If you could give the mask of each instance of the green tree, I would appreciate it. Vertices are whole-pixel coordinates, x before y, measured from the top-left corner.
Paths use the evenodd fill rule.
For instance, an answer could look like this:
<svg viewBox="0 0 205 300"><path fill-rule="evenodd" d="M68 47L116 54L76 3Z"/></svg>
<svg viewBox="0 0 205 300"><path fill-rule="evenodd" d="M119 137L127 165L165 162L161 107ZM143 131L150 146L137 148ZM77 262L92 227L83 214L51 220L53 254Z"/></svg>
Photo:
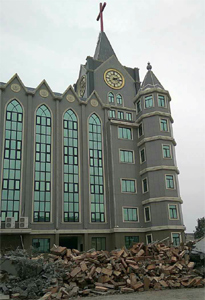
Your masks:
<svg viewBox="0 0 205 300"><path fill-rule="evenodd" d="M198 225L194 228L196 228L196 232L195 230L194 235L195 239L198 239L204 236L205 234L205 217L201 217L203 218L199 218L197 221Z"/></svg>

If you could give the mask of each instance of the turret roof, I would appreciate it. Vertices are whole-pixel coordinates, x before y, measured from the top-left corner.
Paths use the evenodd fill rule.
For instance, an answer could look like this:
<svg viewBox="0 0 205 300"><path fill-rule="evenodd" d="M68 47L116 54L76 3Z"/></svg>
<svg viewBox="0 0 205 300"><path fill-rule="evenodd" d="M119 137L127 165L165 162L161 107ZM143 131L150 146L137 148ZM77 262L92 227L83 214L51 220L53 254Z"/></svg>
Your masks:
<svg viewBox="0 0 205 300"><path fill-rule="evenodd" d="M151 72L152 66L151 67L150 63L148 63L147 68L148 71L147 72L143 81L141 85L140 90L143 90L151 88L157 88L164 89L164 88L155 75L152 71Z"/></svg>

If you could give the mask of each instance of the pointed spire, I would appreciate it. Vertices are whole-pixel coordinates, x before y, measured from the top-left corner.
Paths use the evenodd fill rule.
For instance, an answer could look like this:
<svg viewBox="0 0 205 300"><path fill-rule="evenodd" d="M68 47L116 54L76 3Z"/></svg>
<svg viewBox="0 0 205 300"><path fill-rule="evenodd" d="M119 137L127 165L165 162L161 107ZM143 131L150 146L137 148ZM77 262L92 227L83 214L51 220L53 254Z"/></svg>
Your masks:
<svg viewBox="0 0 205 300"><path fill-rule="evenodd" d="M100 32L96 48L94 56L95 61L96 60L105 61L110 57L113 55L117 56L116 55L105 33L106 32Z"/></svg>
<svg viewBox="0 0 205 300"><path fill-rule="evenodd" d="M147 70L148 70L146 75L145 76L145 77L140 88L140 90L143 90L151 88L157 88L164 89L164 88L155 75L151 70L152 70L152 67L150 63L148 62L147 66Z"/></svg>

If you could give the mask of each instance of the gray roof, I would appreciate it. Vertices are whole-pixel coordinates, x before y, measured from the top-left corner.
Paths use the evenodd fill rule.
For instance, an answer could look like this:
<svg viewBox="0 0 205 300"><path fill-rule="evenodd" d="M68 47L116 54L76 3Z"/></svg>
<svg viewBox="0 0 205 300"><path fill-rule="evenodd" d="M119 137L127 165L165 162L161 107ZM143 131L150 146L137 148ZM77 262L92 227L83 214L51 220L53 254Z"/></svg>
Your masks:
<svg viewBox="0 0 205 300"><path fill-rule="evenodd" d="M113 55L117 56L116 55L105 33L106 32L100 32L96 48L95 53L93 58L96 60L105 61L110 57Z"/></svg>
<svg viewBox="0 0 205 300"><path fill-rule="evenodd" d="M157 88L164 89L164 88L155 75L152 71L151 72L152 67L149 62L147 67L148 71L149 72L147 72L143 81L141 85L140 90L143 90L151 88Z"/></svg>

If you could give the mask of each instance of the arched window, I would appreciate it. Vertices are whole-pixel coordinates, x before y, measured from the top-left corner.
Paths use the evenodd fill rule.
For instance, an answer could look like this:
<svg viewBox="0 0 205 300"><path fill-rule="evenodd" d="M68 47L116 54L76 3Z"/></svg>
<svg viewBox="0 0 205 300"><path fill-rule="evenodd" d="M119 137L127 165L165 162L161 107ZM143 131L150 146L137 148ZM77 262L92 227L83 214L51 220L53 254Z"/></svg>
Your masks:
<svg viewBox="0 0 205 300"><path fill-rule="evenodd" d="M122 97L119 93L116 98L117 105L122 105Z"/></svg>
<svg viewBox="0 0 205 300"><path fill-rule="evenodd" d="M64 141L64 222L79 222L79 164L78 159L79 161L78 154L78 125L77 118L74 112L69 108L64 115L63 123Z"/></svg>
<svg viewBox="0 0 205 300"><path fill-rule="evenodd" d="M36 116L36 123L35 156L35 163L34 186L34 222L50 222L51 200L51 134L52 136L51 129L51 114L49 110L46 105L42 105L37 109Z"/></svg>
<svg viewBox="0 0 205 300"><path fill-rule="evenodd" d="M109 104L110 103L114 103L114 95L111 91L108 95Z"/></svg>
<svg viewBox="0 0 205 300"><path fill-rule="evenodd" d="M96 114L92 114L89 119L89 153L90 175L90 187L91 209L91 222L105 222L104 196L104 189L103 170L103 166L102 143L101 122L99 118Z"/></svg>
<svg viewBox="0 0 205 300"><path fill-rule="evenodd" d="M12 100L8 105L6 110L5 133L4 159L3 163L3 167L1 205L1 211L2 221L5 221L5 217L14 217L17 222L19 219L20 191L21 187L21 176L22 154L22 136L23 116L23 112L22 107L17 100Z"/></svg>

